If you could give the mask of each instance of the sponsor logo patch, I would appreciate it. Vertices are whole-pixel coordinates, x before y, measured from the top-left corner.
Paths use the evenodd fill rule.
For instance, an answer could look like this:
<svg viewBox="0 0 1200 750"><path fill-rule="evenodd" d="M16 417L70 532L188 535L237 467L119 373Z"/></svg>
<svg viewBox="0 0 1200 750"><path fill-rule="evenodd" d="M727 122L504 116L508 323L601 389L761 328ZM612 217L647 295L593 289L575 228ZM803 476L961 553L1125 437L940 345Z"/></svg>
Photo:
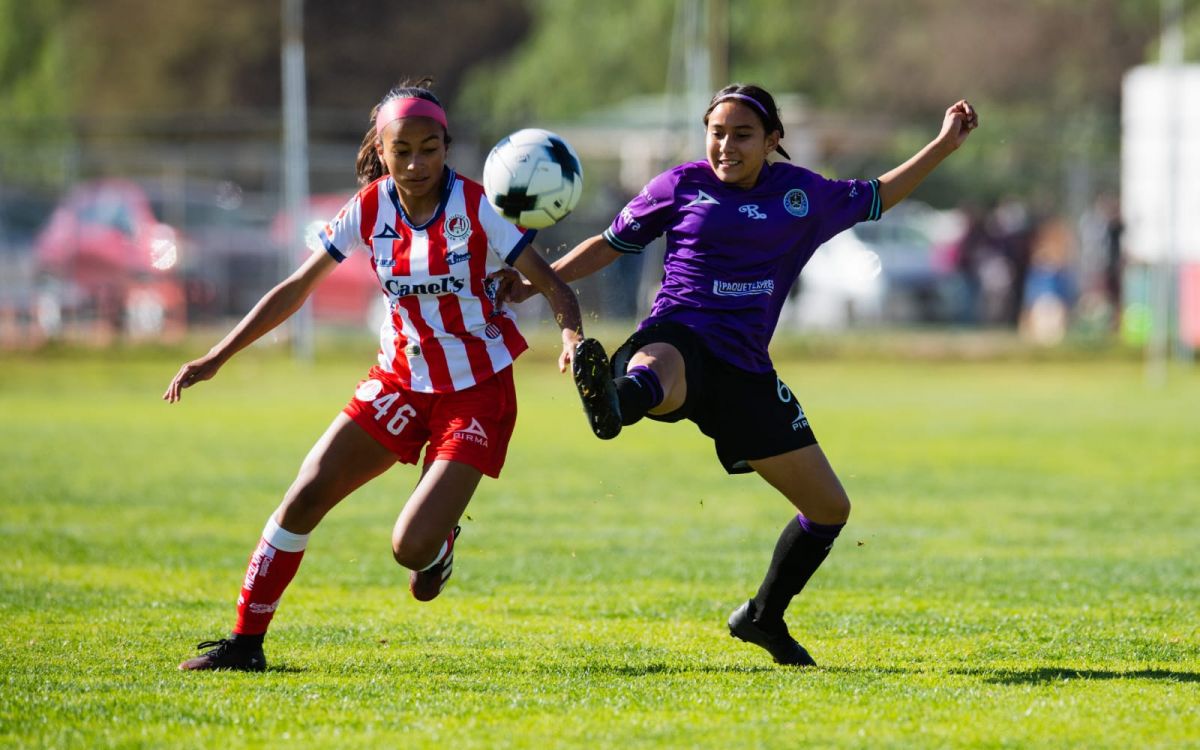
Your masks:
<svg viewBox="0 0 1200 750"><path fill-rule="evenodd" d="M383 229L377 234L373 235L372 239L399 239L399 236L395 229L385 222Z"/></svg>
<svg viewBox="0 0 1200 750"><path fill-rule="evenodd" d="M642 228L640 224L634 217L633 210L627 205L621 209L620 215L624 220L626 224L626 227L634 231L638 231Z"/></svg>
<svg viewBox="0 0 1200 750"><path fill-rule="evenodd" d="M437 296L461 292L465 287L464 281L455 277L441 277L431 280L427 283L402 283L394 279L389 279L384 282L384 287L389 294L395 297L400 297L408 295L433 295Z"/></svg>
<svg viewBox="0 0 1200 750"><path fill-rule="evenodd" d="M720 205L719 201L715 198L701 190L698 190L697 196L683 207L686 208L698 205Z"/></svg>
<svg viewBox="0 0 1200 750"><path fill-rule="evenodd" d="M767 214L760 212L758 204L747 204L739 207L738 212L745 215L750 219L761 220L768 218Z"/></svg>
<svg viewBox="0 0 1200 750"><path fill-rule="evenodd" d="M453 434L454 438L484 447L488 447L488 437L485 431L476 418L472 417L469 425L465 428L461 430L456 430Z"/></svg>
<svg viewBox="0 0 1200 750"><path fill-rule="evenodd" d="M456 252L453 250L448 250L445 256L445 260L448 265L455 265L462 262L468 261L470 258L470 254L468 251L460 252Z"/></svg>
<svg viewBox="0 0 1200 750"><path fill-rule="evenodd" d="M732 282L720 280L713 280L713 293L718 296L734 297L749 296L764 294L771 295L774 289L774 281L770 279L756 281L738 282Z"/></svg>

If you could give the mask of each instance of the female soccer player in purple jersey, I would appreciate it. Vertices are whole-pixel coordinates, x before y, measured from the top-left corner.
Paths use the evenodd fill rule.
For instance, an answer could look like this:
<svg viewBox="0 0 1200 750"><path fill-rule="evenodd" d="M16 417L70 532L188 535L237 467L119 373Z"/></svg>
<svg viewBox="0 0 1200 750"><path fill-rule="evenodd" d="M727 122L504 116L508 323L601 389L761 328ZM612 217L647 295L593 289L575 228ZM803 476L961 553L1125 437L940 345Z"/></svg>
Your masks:
<svg viewBox="0 0 1200 750"><path fill-rule="evenodd" d="M729 473L757 472L800 511L784 528L757 594L734 611L728 621L731 635L764 648L781 664L814 665L812 657L790 636L783 613L829 553L850 512L850 500L819 445L794 392L776 375L767 349L789 289L819 244L860 221L873 220L907 196L940 162L959 147L979 122L974 108L964 99L947 108L939 135L906 162L875 180L834 181L787 162L767 162L772 150L787 158L779 143L785 133L772 95L755 85L726 86L713 97L704 116L707 159L678 165L651 180L604 232L581 243L551 266L567 282L588 276L628 253L636 253L665 232L664 278L649 316L614 354L610 368L600 343L588 338L577 349L574 366L591 428L599 438L610 439L643 417L668 422L689 419L714 441L718 459ZM508 291L509 299L520 302L535 291L526 281Z"/></svg>

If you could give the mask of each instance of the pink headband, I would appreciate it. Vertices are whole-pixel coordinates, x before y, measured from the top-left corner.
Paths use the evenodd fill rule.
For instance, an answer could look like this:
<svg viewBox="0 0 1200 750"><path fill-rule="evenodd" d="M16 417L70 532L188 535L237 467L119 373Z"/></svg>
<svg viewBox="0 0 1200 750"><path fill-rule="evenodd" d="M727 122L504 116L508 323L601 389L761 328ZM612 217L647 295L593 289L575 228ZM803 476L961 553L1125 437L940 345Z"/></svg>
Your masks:
<svg viewBox="0 0 1200 750"><path fill-rule="evenodd" d="M417 97L392 99L380 107L375 122L377 133L381 135L385 127L395 120L408 117L430 117L447 129L447 120L445 112L441 106L429 100Z"/></svg>

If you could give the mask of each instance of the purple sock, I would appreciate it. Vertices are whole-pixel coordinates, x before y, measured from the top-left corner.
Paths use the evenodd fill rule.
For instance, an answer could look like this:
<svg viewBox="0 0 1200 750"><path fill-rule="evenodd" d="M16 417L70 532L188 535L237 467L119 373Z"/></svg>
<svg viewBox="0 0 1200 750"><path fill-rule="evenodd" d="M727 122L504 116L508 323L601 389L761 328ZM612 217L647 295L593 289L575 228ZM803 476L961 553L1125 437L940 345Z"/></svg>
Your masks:
<svg viewBox="0 0 1200 750"><path fill-rule="evenodd" d="M621 411L622 424L628 426L641 419L650 410L662 402L664 393L657 375L647 366L636 366L629 369L624 376L614 379Z"/></svg>
<svg viewBox="0 0 1200 750"><path fill-rule="evenodd" d="M660 381L654 371L647 366L639 365L628 370L625 375L641 387L647 389L650 395L650 402L648 408L652 408L662 402L664 395Z"/></svg>
<svg viewBox="0 0 1200 750"><path fill-rule="evenodd" d="M807 533L818 538L831 540L836 539L845 525L845 523L837 524L820 524L812 521L802 514L797 512L796 519L800 527Z"/></svg>

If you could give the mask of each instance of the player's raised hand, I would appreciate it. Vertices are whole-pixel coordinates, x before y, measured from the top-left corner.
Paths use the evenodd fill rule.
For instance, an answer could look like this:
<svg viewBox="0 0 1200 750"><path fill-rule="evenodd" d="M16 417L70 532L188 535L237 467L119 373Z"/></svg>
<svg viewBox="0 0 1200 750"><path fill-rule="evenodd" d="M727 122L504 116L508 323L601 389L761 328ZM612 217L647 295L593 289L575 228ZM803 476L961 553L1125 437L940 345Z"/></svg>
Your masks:
<svg viewBox="0 0 1200 750"><path fill-rule="evenodd" d="M979 123L978 115L972 105L965 99L957 102L947 109L938 140L949 145L956 150L962 144Z"/></svg>
<svg viewBox="0 0 1200 750"><path fill-rule="evenodd" d="M184 364L171 381L162 398L170 403L174 403L180 400L182 390L195 384L212 378L217 372L220 366L218 360L210 354Z"/></svg>

